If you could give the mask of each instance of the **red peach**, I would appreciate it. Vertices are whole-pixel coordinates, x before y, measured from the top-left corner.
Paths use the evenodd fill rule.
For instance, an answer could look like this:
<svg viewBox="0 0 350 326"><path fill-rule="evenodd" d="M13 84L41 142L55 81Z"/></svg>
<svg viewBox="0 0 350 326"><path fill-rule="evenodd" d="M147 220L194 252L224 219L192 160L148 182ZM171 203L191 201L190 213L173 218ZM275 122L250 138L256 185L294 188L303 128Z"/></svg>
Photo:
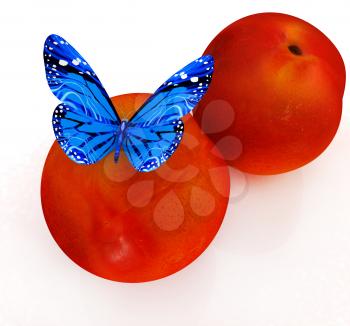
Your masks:
<svg viewBox="0 0 350 326"><path fill-rule="evenodd" d="M49 153L43 170L41 190L42 205L45 218L52 235L63 251L80 266L90 272L110 280L126 282L142 282L162 278L183 268L199 256L208 246L218 231L223 220L228 202L229 186L228 168L211 142L201 131L197 124L191 116L184 118L185 126L184 137L179 147L168 162L155 171L147 173L136 172L127 160L123 152L116 165L112 153L93 166L81 166L72 162L55 141ZM121 118L128 118L150 96L147 94L129 94L111 98Z"/></svg>
<svg viewBox="0 0 350 326"><path fill-rule="evenodd" d="M325 150L335 135L341 118L343 97L345 82L345 69L343 61L337 49L325 35L312 25L296 17L277 13L262 13L243 18L231 24L216 36L203 53L213 55L215 62L215 69L212 83L206 95L197 107L194 116L211 139L218 147L229 164L249 173L260 174L276 174L292 170L302 166L313 160Z"/></svg>

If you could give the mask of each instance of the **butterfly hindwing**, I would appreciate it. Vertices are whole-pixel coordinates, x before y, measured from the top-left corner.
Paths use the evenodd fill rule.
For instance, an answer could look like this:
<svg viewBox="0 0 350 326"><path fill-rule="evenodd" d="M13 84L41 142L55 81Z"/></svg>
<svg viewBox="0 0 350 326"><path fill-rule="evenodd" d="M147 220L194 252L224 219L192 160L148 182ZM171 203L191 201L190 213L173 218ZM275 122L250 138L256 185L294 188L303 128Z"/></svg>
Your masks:
<svg viewBox="0 0 350 326"><path fill-rule="evenodd" d="M96 162L102 158L112 150L115 145L120 120L114 109L113 105L109 97L98 78L90 66L85 60L68 42L58 35L51 35L45 40L44 51L44 57L46 76L50 89L57 98L63 102L56 109L53 115L53 127L58 142L69 158L80 164L91 164Z"/></svg>
<svg viewBox="0 0 350 326"><path fill-rule="evenodd" d="M138 124L131 121L128 126L123 144L124 152L136 170L144 172L148 172L154 170L167 161L177 148L183 136L184 129L184 125L181 119L178 120L168 121L166 120L160 121L155 125L152 124L148 125Z"/></svg>
<svg viewBox="0 0 350 326"><path fill-rule="evenodd" d="M116 135L117 125L114 121L104 118L100 121L96 120L95 116L87 111L86 114L82 114L80 110L64 103L58 105L54 111L52 120L54 132L58 143L69 158L79 164L92 164L97 162L109 153L116 145Z"/></svg>
<svg viewBox="0 0 350 326"><path fill-rule="evenodd" d="M125 139L123 143L124 150L130 161L137 170L146 172L151 171L157 168L168 160L178 146L182 138L184 128L181 117L189 113L196 105L206 92L210 84L214 65L214 61L210 54L197 59L177 72L158 88L154 94L148 99L134 115L128 124L126 135Z"/></svg>

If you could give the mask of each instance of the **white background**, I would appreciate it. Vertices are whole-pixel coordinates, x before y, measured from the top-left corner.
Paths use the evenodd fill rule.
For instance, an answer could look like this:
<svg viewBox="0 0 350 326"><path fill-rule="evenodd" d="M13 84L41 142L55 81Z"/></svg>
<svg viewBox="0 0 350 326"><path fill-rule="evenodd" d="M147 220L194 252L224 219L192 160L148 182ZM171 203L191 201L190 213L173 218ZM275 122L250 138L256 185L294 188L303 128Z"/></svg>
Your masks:
<svg viewBox="0 0 350 326"><path fill-rule="evenodd" d="M265 11L278 11L298 16L310 22L320 29L337 45L347 65L350 58L350 7L348 1L296 1L231 1L85 1L79 0L2 1L0 5L0 57L1 71L0 86L1 102L0 131L1 135L0 166L0 326L52 326L61 325L108 326L112 325L133 326L145 325L160 326L227 326L350 326L350 128L349 93L345 94L343 120L335 140L324 154L311 164L292 173L271 177L248 176L232 170L232 198L223 226L208 250L190 266L174 275L156 282L141 284L120 284L100 279L79 268L64 255L50 236L42 214L39 194L41 173L45 158L54 138L51 128L51 113L57 102L47 87L42 59L42 46L47 34L56 33L68 39L89 60L111 96L129 92L151 92L175 70L201 54L212 38L224 27L235 20L249 14Z"/></svg>

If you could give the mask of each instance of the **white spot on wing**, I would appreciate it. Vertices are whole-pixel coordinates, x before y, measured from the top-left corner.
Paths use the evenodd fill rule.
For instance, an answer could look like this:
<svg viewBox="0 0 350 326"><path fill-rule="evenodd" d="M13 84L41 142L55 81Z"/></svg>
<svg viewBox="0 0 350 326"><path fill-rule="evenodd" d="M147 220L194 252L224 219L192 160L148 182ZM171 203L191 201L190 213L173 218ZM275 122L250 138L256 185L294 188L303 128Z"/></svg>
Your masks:
<svg viewBox="0 0 350 326"><path fill-rule="evenodd" d="M67 66L68 64L69 63L65 60L60 59L59 61L59 65L63 66Z"/></svg>

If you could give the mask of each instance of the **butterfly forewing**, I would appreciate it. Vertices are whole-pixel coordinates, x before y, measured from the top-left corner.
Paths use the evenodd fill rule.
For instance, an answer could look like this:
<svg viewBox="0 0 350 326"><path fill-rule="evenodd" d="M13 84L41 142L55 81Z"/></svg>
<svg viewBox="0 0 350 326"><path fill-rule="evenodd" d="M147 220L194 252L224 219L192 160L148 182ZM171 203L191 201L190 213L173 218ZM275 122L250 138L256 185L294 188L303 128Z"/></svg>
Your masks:
<svg viewBox="0 0 350 326"><path fill-rule="evenodd" d="M56 109L53 115L53 126L56 137L60 145L69 158L80 164L90 164L95 163L113 150L119 130L120 120L109 97L95 73L90 66L85 60L68 42L58 35L50 35L46 40L44 46L44 57L46 76L50 89L57 98L63 102Z"/></svg>
<svg viewBox="0 0 350 326"><path fill-rule="evenodd" d="M209 55L205 55L195 60L174 74L158 88L155 92L141 107L130 120L138 122L151 122L160 118L164 119L166 116L168 120L178 119L187 114L192 110L201 99L209 87L214 69L214 61L213 57Z"/></svg>

